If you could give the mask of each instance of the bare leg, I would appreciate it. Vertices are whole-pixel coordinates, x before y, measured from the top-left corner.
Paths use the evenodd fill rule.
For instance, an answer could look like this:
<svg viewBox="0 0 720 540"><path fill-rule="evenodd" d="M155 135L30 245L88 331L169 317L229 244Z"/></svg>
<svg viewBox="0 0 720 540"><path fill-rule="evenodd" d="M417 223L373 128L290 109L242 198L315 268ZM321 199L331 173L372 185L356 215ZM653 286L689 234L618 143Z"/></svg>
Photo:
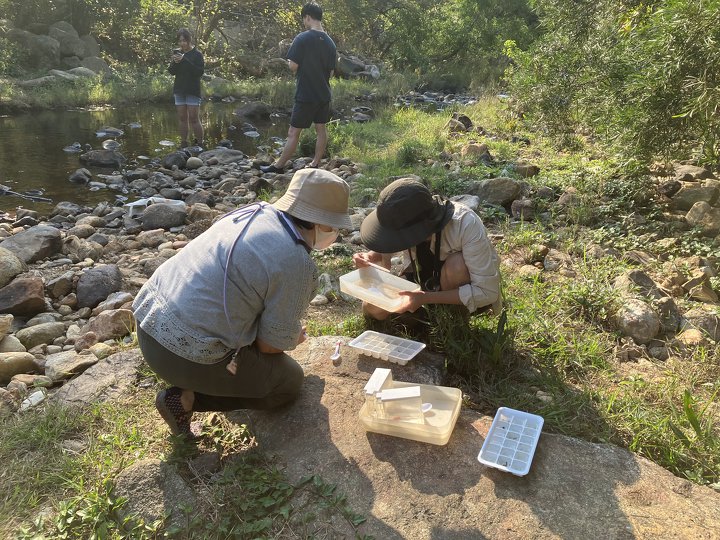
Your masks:
<svg viewBox="0 0 720 540"><path fill-rule="evenodd" d="M194 392L191 390L183 389L181 395L181 403L185 411L192 411L194 402Z"/></svg>
<svg viewBox="0 0 720 540"><path fill-rule="evenodd" d="M441 290L450 290L457 289L461 286L470 283L471 279L469 272L466 266L461 251L450 255L445 261L442 268L440 280Z"/></svg>
<svg viewBox="0 0 720 540"><path fill-rule="evenodd" d="M281 155L273 165L277 168L280 169L284 168L286 163L294 154L298 145L299 140L302 129L290 126L287 140Z"/></svg>
<svg viewBox="0 0 720 540"><path fill-rule="evenodd" d="M316 167L319 165L324 155L327 145L328 137L326 124L316 124L315 126L317 134L317 137L315 149L315 155L313 160L310 166Z"/></svg>
<svg viewBox="0 0 720 540"><path fill-rule="evenodd" d="M176 106L181 138L181 146L187 146L188 130L188 108L185 104Z"/></svg>
<svg viewBox="0 0 720 540"><path fill-rule="evenodd" d="M187 113L188 119L194 135L197 142L201 144L203 141L203 128L201 123L199 119L199 106L193 106L187 105Z"/></svg>

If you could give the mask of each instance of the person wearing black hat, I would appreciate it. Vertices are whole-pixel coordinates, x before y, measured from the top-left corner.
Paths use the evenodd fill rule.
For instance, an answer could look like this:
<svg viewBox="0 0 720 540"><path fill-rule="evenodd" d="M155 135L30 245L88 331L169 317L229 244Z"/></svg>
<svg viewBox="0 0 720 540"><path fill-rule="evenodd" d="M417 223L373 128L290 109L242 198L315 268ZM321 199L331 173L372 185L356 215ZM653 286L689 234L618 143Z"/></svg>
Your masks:
<svg viewBox="0 0 720 540"><path fill-rule="evenodd" d="M469 313L491 306L496 314L501 307L499 259L480 217L467 206L432 195L425 185L413 179L406 178L393 181L380 194L376 209L365 218L360 229L362 242L372 251L353 255L357 267L367 266L368 262L382 265L389 270L392 253L403 252L405 277L421 285L421 291L399 293L407 299L395 312L414 312L424 305L431 304L465 305ZM365 302L363 306L365 314L380 320L386 319L391 313Z"/></svg>

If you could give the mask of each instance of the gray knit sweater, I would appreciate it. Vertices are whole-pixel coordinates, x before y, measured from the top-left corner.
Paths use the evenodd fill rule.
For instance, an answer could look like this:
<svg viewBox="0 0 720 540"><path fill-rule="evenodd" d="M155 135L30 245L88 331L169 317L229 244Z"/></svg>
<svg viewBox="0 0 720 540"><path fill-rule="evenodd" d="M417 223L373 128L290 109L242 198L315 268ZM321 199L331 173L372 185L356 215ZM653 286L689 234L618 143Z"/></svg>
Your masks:
<svg viewBox="0 0 720 540"><path fill-rule="evenodd" d="M301 327L300 322L316 288L317 268L304 246L297 242L297 236L282 223L283 217L274 207L263 204L248 225L249 213L225 216L204 233L192 241L175 256L160 266L138 294L133 304L137 324L148 334L173 353L198 363L209 364L218 361L232 350L251 344L258 338L276 348L287 351L296 347ZM226 262L231 253L229 268L226 276Z"/></svg>

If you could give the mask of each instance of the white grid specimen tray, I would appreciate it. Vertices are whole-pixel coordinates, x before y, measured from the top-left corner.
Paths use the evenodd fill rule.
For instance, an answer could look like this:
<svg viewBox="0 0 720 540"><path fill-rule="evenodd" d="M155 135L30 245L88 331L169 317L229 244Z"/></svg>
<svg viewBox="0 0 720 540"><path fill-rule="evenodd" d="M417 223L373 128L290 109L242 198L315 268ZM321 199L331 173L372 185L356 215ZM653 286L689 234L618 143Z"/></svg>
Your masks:
<svg viewBox="0 0 720 540"><path fill-rule="evenodd" d="M363 353L373 357L399 364L404 365L426 347L426 344L414 341L369 330L368 330L347 344L359 350Z"/></svg>
<svg viewBox="0 0 720 540"><path fill-rule="evenodd" d="M482 464L521 476L526 475L529 471L544 421L540 416L504 407L500 407L497 412L478 456L478 461Z"/></svg>

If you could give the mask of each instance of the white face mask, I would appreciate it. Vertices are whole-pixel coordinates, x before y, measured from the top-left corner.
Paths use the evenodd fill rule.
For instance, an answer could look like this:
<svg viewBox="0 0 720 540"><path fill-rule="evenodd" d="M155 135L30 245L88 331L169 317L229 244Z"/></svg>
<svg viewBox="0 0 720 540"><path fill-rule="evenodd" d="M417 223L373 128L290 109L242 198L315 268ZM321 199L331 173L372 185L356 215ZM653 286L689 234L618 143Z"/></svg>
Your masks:
<svg viewBox="0 0 720 540"><path fill-rule="evenodd" d="M327 248L336 241L340 230L334 228L329 231L324 231L320 229L318 225L315 225L315 239L313 245L313 249L318 250L323 250Z"/></svg>

